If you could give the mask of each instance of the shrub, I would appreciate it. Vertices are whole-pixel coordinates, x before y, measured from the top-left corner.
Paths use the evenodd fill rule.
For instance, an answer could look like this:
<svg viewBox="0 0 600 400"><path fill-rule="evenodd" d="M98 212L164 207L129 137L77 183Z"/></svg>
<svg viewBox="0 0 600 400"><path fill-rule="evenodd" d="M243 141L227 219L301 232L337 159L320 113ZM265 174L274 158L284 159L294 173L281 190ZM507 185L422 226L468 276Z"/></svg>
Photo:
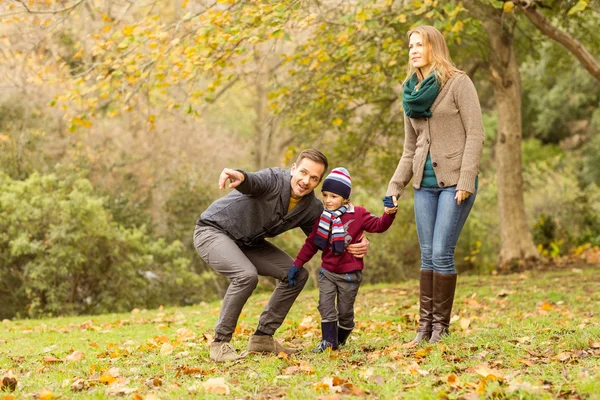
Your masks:
<svg viewBox="0 0 600 400"><path fill-rule="evenodd" d="M0 173L0 293L5 307L0 310L0 318L19 316L33 317L68 314L83 314L127 311L135 307L154 307L162 304L185 303L197 300L205 288L205 278L191 271L189 259L182 257L182 244L177 241L169 242L149 236L143 227L130 228L116 223L105 205L106 199L94 195L92 186L88 180L75 176L62 181L55 175L41 175L35 172L23 181L14 180L4 173Z"/></svg>

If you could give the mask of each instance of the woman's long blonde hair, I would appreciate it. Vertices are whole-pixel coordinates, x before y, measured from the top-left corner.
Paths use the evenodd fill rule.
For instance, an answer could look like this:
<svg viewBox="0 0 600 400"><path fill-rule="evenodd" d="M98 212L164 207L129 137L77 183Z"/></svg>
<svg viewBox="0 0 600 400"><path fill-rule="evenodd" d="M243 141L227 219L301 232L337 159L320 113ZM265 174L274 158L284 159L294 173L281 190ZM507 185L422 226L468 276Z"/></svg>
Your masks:
<svg viewBox="0 0 600 400"><path fill-rule="evenodd" d="M416 33L420 34L423 46L429 52L429 56L431 67L431 71L434 72L441 86L442 86L452 77L458 74L463 74L464 72L456 68L451 58L447 44L441 32L432 26L426 25L422 25L408 31L407 36L409 41L412 34ZM420 71L413 67L409 61L408 66L407 76L404 82L408 81L413 74L416 72L419 82L425 78Z"/></svg>

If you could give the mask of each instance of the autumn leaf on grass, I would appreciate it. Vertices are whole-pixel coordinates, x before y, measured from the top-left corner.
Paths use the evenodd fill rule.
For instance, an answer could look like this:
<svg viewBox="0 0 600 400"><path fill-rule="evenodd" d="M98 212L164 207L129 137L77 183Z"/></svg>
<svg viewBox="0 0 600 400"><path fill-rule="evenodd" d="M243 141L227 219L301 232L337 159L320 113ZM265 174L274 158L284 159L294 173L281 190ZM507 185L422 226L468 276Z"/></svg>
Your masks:
<svg viewBox="0 0 600 400"><path fill-rule="evenodd" d="M177 378L180 374L187 375L194 375L198 374L205 375L211 371L206 371L201 367L192 367L184 365L185 366L182 366L177 368L177 372L175 376Z"/></svg>
<svg viewBox="0 0 600 400"><path fill-rule="evenodd" d="M284 375L292 375L298 373L300 370L301 369L297 366L291 366L286 368L282 371L283 376Z"/></svg>
<svg viewBox="0 0 600 400"><path fill-rule="evenodd" d="M169 343L163 343L160 350L160 354L164 356L172 354L174 350L174 346L173 346Z"/></svg>
<svg viewBox="0 0 600 400"><path fill-rule="evenodd" d="M191 329L183 327L184 328L181 328L176 331L177 339L178 342L182 342L191 340L195 339L195 334Z"/></svg>
<svg viewBox="0 0 600 400"><path fill-rule="evenodd" d="M543 388L521 380L519 379L513 379L510 383L507 389L506 389L508 393L511 393L520 391L531 394L541 395L545 392Z"/></svg>
<svg viewBox="0 0 600 400"><path fill-rule="evenodd" d="M417 350L415 353L415 357L420 359L426 357L431 351L431 347L427 347L427 348Z"/></svg>
<svg viewBox="0 0 600 400"><path fill-rule="evenodd" d="M301 322L298 327L298 330L300 333L312 330L312 329L316 329L317 325L313 320L313 316L305 316Z"/></svg>
<svg viewBox="0 0 600 400"><path fill-rule="evenodd" d="M520 358L517 361L524 364L528 366L532 366L536 364L535 363L534 361Z"/></svg>
<svg viewBox="0 0 600 400"><path fill-rule="evenodd" d="M570 360L573 356L574 355L570 352L562 352L555 356L555 358L562 362L564 362Z"/></svg>
<svg viewBox="0 0 600 400"><path fill-rule="evenodd" d="M496 380L503 381L504 379L498 371L491 369L488 365L484 364L480 364L480 365L473 367L467 369L467 371L476 373L484 378L488 380Z"/></svg>
<svg viewBox="0 0 600 400"><path fill-rule="evenodd" d="M461 318L460 321L460 325L461 329L465 331L469 328L471 321L469 318Z"/></svg>
<svg viewBox="0 0 600 400"><path fill-rule="evenodd" d="M554 309L554 306L551 304L547 302L544 302L540 307L541 310L545 311L549 311Z"/></svg>
<svg viewBox="0 0 600 400"><path fill-rule="evenodd" d="M313 384L313 388L317 391L332 391L335 393L341 393L342 389L339 385L334 385L334 379L336 381L335 382L339 382L340 378L334 377L325 377L322 381L317 383Z"/></svg>
<svg viewBox="0 0 600 400"><path fill-rule="evenodd" d="M56 358L58 357L52 356L44 356L43 358L43 362L46 363L59 363L63 362L63 360Z"/></svg>
<svg viewBox="0 0 600 400"><path fill-rule="evenodd" d="M82 360L85 358L85 354L83 352L79 351L73 351L72 353L65 357L65 361L70 362L77 362Z"/></svg>
<svg viewBox="0 0 600 400"><path fill-rule="evenodd" d="M446 378L446 381L450 386L455 388L460 386L460 380L457 376L456 374L452 373Z"/></svg>
<svg viewBox="0 0 600 400"><path fill-rule="evenodd" d="M70 385L71 390L76 391L82 391L86 389L88 385L83 379L79 378L78 378L74 380Z"/></svg>
<svg viewBox="0 0 600 400"><path fill-rule="evenodd" d="M590 338L589 340L589 344L590 348L596 349L600 349L600 341L594 341L594 340Z"/></svg>
<svg viewBox="0 0 600 400"><path fill-rule="evenodd" d="M155 377L149 378L145 381L146 386L147 386L151 388L155 388L159 387L163 385L163 381L161 377L159 376Z"/></svg>
<svg viewBox="0 0 600 400"><path fill-rule="evenodd" d="M132 388L119 385L114 385L108 389L107 394L110 396L123 396L129 394L135 393L138 389L136 388Z"/></svg>
<svg viewBox="0 0 600 400"><path fill-rule="evenodd" d="M425 376L429 374L429 372L425 370L421 369L417 362L413 361L412 364L403 367L404 371L404 373L409 374L417 374L417 373L423 376Z"/></svg>
<svg viewBox="0 0 600 400"><path fill-rule="evenodd" d="M228 395L230 392L230 388L225 382L225 378L211 378L201 384L207 393L223 394Z"/></svg>
<svg viewBox="0 0 600 400"><path fill-rule="evenodd" d="M109 385L115 382L117 382L116 381L120 374L119 372L119 368L114 367L110 369L101 375L99 379L100 382Z"/></svg>
<svg viewBox="0 0 600 400"><path fill-rule="evenodd" d="M14 374L12 370L8 370L4 375L1 380L0 383L0 390L4 391L8 391L12 392L16 389L18 382L17 378Z"/></svg>
<svg viewBox="0 0 600 400"><path fill-rule="evenodd" d="M40 400L50 400L54 398L55 398L55 396L53 392L51 390L47 389L43 389L38 393L37 398Z"/></svg>

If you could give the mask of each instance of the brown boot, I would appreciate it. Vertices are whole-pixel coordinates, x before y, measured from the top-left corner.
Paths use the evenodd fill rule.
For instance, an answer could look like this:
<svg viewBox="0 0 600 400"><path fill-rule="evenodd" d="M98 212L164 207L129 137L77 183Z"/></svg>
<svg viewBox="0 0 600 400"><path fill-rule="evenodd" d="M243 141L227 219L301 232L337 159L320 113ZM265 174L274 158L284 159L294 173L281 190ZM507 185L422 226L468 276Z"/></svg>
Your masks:
<svg viewBox="0 0 600 400"><path fill-rule="evenodd" d="M420 270L420 314L419 325L416 336L413 340L413 342L418 343L422 341L429 341L432 333L433 307L433 270Z"/></svg>
<svg viewBox="0 0 600 400"><path fill-rule="evenodd" d="M210 359L216 362L234 361L245 357L245 353L237 354L232 346L229 342L211 342L210 345Z"/></svg>
<svg viewBox="0 0 600 400"><path fill-rule="evenodd" d="M448 329L450 321L457 279L457 274L442 274L434 271L433 276L433 319L432 334L429 343L436 343L440 341L444 335L448 335Z"/></svg>
<svg viewBox="0 0 600 400"><path fill-rule="evenodd" d="M247 348L249 352L259 352L264 353L266 352L278 354L282 352L288 354L293 354L299 351L298 349L289 348L285 347L275 340L272 336L266 335L252 335L249 340Z"/></svg>

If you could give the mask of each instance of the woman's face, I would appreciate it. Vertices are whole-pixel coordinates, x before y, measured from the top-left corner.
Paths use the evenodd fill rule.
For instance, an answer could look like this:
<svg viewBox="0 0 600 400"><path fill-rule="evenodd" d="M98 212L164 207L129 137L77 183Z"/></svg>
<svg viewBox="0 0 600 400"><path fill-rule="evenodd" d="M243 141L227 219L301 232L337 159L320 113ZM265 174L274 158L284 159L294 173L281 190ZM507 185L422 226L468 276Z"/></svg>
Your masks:
<svg viewBox="0 0 600 400"><path fill-rule="evenodd" d="M415 32L416 33L411 34L409 42L409 60L411 64L414 68L419 69L427 67L430 63L430 56L429 51L424 44L422 38L420 34Z"/></svg>

